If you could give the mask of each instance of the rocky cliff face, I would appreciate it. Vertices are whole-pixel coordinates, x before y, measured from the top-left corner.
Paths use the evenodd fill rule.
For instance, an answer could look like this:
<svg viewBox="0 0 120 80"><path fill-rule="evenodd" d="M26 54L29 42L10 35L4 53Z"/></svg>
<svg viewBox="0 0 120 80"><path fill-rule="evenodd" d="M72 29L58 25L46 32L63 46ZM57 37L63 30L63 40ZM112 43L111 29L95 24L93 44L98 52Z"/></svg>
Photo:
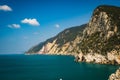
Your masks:
<svg viewBox="0 0 120 80"><path fill-rule="evenodd" d="M36 46L30 49L27 53L34 53L43 54L41 53L48 54L60 54L75 55L77 61L81 61L98 63L105 64L120 64L120 9L119 7L109 6L101 5L103 6L98 6L94 11L91 19L89 23L84 25L67 29L60 33L56 36L52 38L47 40L48 41L43 42Z"/></svg>
<svg viewBox="0 0 120 80"><path fill-rule="evenodd" d="M81 43L79 45L79 52L78 56L76 56L78 61L92 62L96 63L107 64L120 64L120 8L112 6L100 6L96 8L93 14L92 18L88 24L88 26L84 29Z"/></svg>
<svg viewBox="0 0 120 80"><path fill-rule="evenodd" d="M101 54L106 55L108 51L109 52L115 49L119 50L120 48L120 41L119 43L120 39L120 8L111 6L100 6L96 8L94 12L91 20L90 21L88 25L83 32L83 39L81 43L80 44L80 48L82 51L82 52L86 53L91 52L91 50L96 53L96 52Z"/></svg>

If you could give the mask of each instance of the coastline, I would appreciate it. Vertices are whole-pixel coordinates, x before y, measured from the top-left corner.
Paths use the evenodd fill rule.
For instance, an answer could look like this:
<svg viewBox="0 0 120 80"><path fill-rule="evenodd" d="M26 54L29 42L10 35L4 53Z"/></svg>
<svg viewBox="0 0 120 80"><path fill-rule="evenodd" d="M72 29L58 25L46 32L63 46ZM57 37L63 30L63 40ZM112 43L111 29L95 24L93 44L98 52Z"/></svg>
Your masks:
<svg viewBox="0 0 120 80"><path fill-rule="evenodd" d="M69 54L63 54L59 53L57 54L53 53L55 54L50 53L52 54L48 53L41 54L33 53L35 54L31 53L33 54L26 53L28 54L25 53L25 55L51 55L55 56L53 55L62 56L73 56L74 57L74 61L79 63L82 62L93 64L97 64L106 65L110 65L119 66L119 64L114 64L114 62L109 62L109 61L104 58L100 58L103 59L102 61L98 60L98 62L94 62L96 61L93 59L85 61L83 58L82 60L83 56L84 55L78 54L80 55L71 54L73 55ZM111 73L111 76L110 74L108 80L113 80L118 78L119 77L120 79L120 67L114 72L116 73ZM93 57L91 56L90 54L88 59ZM101 62L104 60L107 60L105 62ZM104 57L103 54L102 56L98 56L100 57ZM97 57L96 59L98 59ZM117 76L116 77L116 75L117 75Z"/></svg>

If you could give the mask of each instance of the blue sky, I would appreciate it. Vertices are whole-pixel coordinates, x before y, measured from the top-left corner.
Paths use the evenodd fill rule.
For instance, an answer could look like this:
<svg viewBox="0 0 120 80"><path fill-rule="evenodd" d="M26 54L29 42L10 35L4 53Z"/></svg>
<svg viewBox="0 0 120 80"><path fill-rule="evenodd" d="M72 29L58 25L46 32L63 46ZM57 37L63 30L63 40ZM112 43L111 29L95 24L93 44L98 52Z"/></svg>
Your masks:
<svg viewBox="0 0 120 80"><path fill-rule="evenodd" d="M17 53L22 53L25 51L26 51L33 46L47 39L56 35L63 30L70 27L80 25L89 22L90 19L93 11L97 6L104 4L111 5L120 6L120 0L0 0L0 54Z"/></svg>

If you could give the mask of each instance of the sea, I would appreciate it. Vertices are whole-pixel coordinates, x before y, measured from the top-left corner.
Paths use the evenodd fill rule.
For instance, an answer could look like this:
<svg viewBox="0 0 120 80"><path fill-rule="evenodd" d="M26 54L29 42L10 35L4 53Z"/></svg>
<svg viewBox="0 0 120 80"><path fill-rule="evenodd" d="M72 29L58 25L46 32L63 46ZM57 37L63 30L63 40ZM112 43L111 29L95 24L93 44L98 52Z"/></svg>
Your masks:
<svg viewBox="0 0 120 80"><path fill-rule="evenodd" d="M0 55L0 80L108 80L110 74L116 71L116 69L120 66L110 65L105 65L89 63L81 62L76 62L74 61L74 57L72 56L54 55L33 55L15 54L11 54L9 55Z"/></svg>

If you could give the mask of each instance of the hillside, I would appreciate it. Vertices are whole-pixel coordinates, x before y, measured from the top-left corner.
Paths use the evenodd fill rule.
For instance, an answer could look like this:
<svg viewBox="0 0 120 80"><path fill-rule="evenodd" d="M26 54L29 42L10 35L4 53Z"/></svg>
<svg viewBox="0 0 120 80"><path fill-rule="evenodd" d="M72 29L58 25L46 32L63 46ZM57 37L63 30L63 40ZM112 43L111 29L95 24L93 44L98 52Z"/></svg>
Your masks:
<svg viewBox="0 0 120 80"><path fill-rule="evenodd" d="M80 26L74 27L67 29L60 33L56 36L47 40L46 41L41 43L36 46L35 46L29 50L28 51L27 53L32 54L54 54L71 55L75 55L76 59L76 61L81 61L98 63L105 64L120 64L120 9L119 7L104 5L100 5L102 6L98 6L94 11L90 21L88 22L90 23Z"/></svg>
<svg viewBox="0 0 120 80"><path fill-rule="evenodd" d="M42 42L39 44L33 47L27 51L27 53L34 54L38 53L41 54L41 53L46 54L63 54L64 53L65 54L74 52L72 51L74 47L75 46L76 46L76 41L74 40L79 40L77 42L80 41L82 34L82 32L87 25L88 24L84 24L84 25L74 27L66 29L65 30L61 32L57 35L56 36L49 39L44 42ZM44 46L48 49L47 50L43 50ZM44 51L41 51L42 50Z"/></svg>

